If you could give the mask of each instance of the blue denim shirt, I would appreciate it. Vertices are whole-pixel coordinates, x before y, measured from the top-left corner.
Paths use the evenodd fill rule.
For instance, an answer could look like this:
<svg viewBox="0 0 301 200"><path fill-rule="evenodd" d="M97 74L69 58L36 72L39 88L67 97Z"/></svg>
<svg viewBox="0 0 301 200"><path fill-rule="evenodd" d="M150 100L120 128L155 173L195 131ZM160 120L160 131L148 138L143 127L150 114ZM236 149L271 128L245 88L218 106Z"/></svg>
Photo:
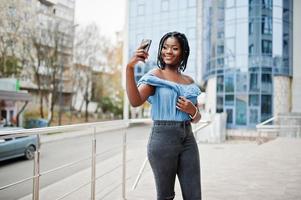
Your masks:
<svg viewBox="0 0 301 200"><path fill-rule="evenodd" d="M183 96L191 101L195 104L197 103L197 97L201 92L199 88L195 83L189 84L182 84L162 79L154 75L150 71L143 76L138 82L138 87L142 84L147 84L155 87L155 93L148 98L148 103L152 104L151 113L153 120L161 120L182 121L186 121L191 119L187 113L183 112L176 108L176 104L179 96Z"/></svg>

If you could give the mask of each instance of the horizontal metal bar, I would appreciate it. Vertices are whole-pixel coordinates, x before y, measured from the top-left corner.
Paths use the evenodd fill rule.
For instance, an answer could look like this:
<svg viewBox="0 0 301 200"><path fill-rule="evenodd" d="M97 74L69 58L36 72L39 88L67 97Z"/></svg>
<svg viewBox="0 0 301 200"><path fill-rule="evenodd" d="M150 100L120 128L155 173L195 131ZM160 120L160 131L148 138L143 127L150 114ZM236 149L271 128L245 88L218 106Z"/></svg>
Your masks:
<svg viewBox="0 0 301 200"><path fill-rule="evenodd" d="M200 126L194 129L193 132L196 132L204 128L210 124L210 122L206 122L208 123L203 124Z"/></svg>
<svg viewBox="0 0 301 200"><path fill-rule="evenodd" d="M91 183L91 181L89 181L79 186L67 193L66 193L62 196L55 200L60 200L78 191L84 187ZM98 179L101 178L106 175L121 167L122 166L121 164L111 170L97 177L96 178L95 180L99 180Z"/></svg>
<svg viewBox="0 0 301 200"><path fill-rule="evenodd" d="M91 129L91 133L93 127L97 127L97 133L103 132L105 131L114 129L115 130L126 128L130 125L129 120L113 120L115 121L98 122L92 123L72 124L74 125L57 126L40 128L26 129L15 130L7 131L1 131L0 134L0 138L3 138L8 135L12 137L19 136L24 136L35 135L39 134L40 135L52 133L63 132L67 132L76 130L76 131L84 129Z"/></svg>
<svg viewBox="0 0 301 200"><path fill-rule="evenodd" d="M54 172L67 167L75 165L83 161L91 159L91 156L87 157L73 162L68 163L64 165L62 165L56 168L46 171L40 174L42 175L40 176L44 175ZM122 148L120 147L116 146L118 147L114 147L107 150L103 152L98 153L97 152L96 157L109 152L110 151L114 150L112 149Z"/></svg>
<svg viewBox="0 0 301 200"><path fill-rule="evenodd" d="M83 159L79 160L69 163L65 164L60 166L47 171L45 171L39 174L42 176L43 174L43 176L48 174L62 169L68 167L75 165L83 161L91 159L91 155L90 157L87 157Z"/></svg>
<svg viewBox="0 0 301 200"><path fill-rule="evenodd" d="M67 193L66 193L62 196L55 200L59 200L63 199L68 196L75 192L79 191L79 190L88 185L92 182L90 181L87 182L79 186Z"/></svg>
<svg viewBox="0 0 301 200"><path fill-rule="evenodd" d="M274 120L276 117L275 116L271 118L257 125L257 126L264 125Z"/></svg>
<svg viewBox="0 0 301 200"><path fill-rule="evenodd" d="M32 176L27 178L26 178L13 183L3 186L0 187L0 190L3 190L16 185L27 181L31 180L37 176Z"/></svg>

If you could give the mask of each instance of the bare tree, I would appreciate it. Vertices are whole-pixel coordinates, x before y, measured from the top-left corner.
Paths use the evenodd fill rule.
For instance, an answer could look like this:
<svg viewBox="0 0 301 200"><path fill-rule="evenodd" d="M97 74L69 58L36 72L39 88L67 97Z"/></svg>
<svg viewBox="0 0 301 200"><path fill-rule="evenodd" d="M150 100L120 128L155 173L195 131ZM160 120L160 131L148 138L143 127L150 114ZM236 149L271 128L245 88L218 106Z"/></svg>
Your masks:
<svg viewBox="0 0 301 200"><path fill-rule="evenodd" d="M74 107L76 102L77 97L82 100L79 107L79 112L81 111L84 104L85 104L85 121L88 121L88 106L91 100L92 82L92 78L93 68L101 66L105 64L106 62L103 55L104 55L105 46L108 44L108 40L105 37L101 36L100 32L98 28L95 24L91 24L81 29L76 32L74 50L74 61L77 67L75 69L73 75L74 85L73 83L74 89L74 94L75 94L73 103L72 107Z"/></svg>
<svg viewBox="0 0 301 200"><path fill-rule="evenodd" d="M25 23L24 24L25 19L28 22L32 13L32 9L31 5L21 0L1 0L0 3L0 65L0 77L7 77L14 76L14 77L18 76L21 72L23 64L21 58L23 53L22 48L22 44L25 39L24 35L28 29L30 23Z"/></svg>

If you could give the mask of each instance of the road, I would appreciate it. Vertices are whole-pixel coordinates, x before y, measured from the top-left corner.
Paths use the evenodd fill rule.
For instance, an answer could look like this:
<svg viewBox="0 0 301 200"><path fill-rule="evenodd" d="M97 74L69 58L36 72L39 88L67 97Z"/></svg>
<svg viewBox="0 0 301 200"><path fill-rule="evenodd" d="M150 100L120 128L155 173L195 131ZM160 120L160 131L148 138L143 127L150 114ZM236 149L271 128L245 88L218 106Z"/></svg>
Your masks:
<svg viewBox="0 0 301 200"><path fill-rule="evenodd" d="M40 171L41 173L68 163L82 159L91 155L91 136L78 136L80 137L66 139L42 144L41 149L41 162ZM32 176L33 172L33 160L30 161L20 158L18 159L13 159L8 161L0 162L0 187L14 182L18 180ZM121 148L124 130L117 131L111 131L108 133L101 133L96 136L97 142L97 153L103 153L97 157L97 162L103 161L118 154L121 156ZM71 167L47 174L41 176L40 183L40 188L42 188L69 176L77 172L88 168L91 162L89 158L88 160ZM32 192L32 182L30 179L29 181L7 189L0 191L0 200L14 200L22 197ZM147 136L149 133L149 126L136 126L128 129L128 141L140 141L142 145L146 144Z"/></svg>

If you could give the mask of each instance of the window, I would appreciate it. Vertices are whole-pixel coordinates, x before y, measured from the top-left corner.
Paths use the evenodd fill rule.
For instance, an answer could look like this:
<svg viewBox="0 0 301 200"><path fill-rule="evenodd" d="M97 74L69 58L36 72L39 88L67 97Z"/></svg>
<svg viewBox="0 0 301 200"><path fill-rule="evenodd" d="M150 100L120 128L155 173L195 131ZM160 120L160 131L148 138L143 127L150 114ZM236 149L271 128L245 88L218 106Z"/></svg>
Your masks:
<svg viewBox="0 0 301 200"><path fill-rule="evenodd" d="M225 75L225 92L234 92L234 79L233 74L229 74Z"/></svg>
<svg viewBox="0 0 301 200"><path fill-rule="evenodd" d="M261 98L261 122L266 120L270 118L272 114L272 96L270 95L262 95Z"/></svg>
<svg viewBox="0 0 301 200"><path fill-rule="evenodd" d="M262 18L262 34L272 34L272 18L269 16L263 15Z"/></svg>
<svg viewBox="0 0 301 200"><path fill-rule="evenodd" d="M225 105L234 105L234 95L225 95Z"/></svg>
<svg viewBox="0 0 301 200"><path fill-rule="evenodd" d="M218 45L217 48L217 53L218 55L223 54L224 54L224 45Z"/></svg>
<svg viewBox="0 0 301 200"><path fill-rule="evenodd" d="M219 31L218 33L217 31L217 38L219 39L223 39L224 37L224 32L223 31Z"/></svg>
<svg viewBox="0 0 301 200"><path fill-rule="evenodd" d="M161 11L168 11L169 9L169 0L162 0L161 3Z"/></svg>
<svg viewBox="0 0 301 200"><path fill-rule="evenodd" d="M258 113L257 109L250 109L250 113L249 120L250 124L257 124L258 122Z"/></svg>
<svg viewBox="0 0 301 200"><path fill-rule="evenodd" d="M236 91L241 92L246 92L247 90L247 74L243 73L238 73L236 76Z"/></svg>
<svg viewBox="0 0 301 200"><path fill-rule="evenodd" d="M262 53L265 54L272 54L272 41L268 40L262 40Z"/></svg>
<svg viewBox="0 0 301 200"><path fill-rule="evenodd" d="M217 68L223 68L224 66L224 58L222 57L223 58L218 58L217 61Z"/></svg>
<svg viewBox="0 0 301 200"><path fill-rule="evenodd" d="M252 35L254 31L254 26L253 22L249 22L249 35Z"/></svg>
<svg viewBox="0 0 301 200"><path fill-rule="evenodd" d="M224 86L223 80L223 76L217 76L217 92L223 92L223 84Z"/></svg>
<svg viewBox="0 0 301 200"><path fill-rule="evenodd" d="M249 54L252 55L254 54L254 45L252 44L250 45L249 46Z"/></svg>
<svg viewBox="0 0 301 200"><path fill-rule="evenodd" d="M262 0L262 8L265 9L272 9L272 0Z"/></svg>
<svg viewBox="0 0 301 200"><path fill-rule="evenodd" d="M145 7L144 4L138 4L137 9L137 15L139 16L144 15L144 11Z"/></svg>
<svg viewBox="0 0 301 200"><path fill-rule="evenodd" d="M223 97L221 96L217 96L217 108L216 112L218 113L222 113L223 111Z"/></svg>
<svg viewBox="0 0 301 200"><path fill-rule="evenodd" d="M196 0L188 0L188 7L195 7L196 5Z"/></svg>
<svg viewBox="0 0 301 200"><path fill-rule="evenodd" d="M240 95L236 97L236 115L235 113L236 119L236 124L239 125L246 125L247 120L246 116L247 118L247 96Z"/></svg>
<svg viewBox="0 0 301 200"><path fill-rule="evenodd" d="M262 87L261 85L262 92L272 93L270 92L272 92L272 75L270 74L262 74Z"/></svg>
<svg viewBox="0 0 301 200"><path fill-rule="evenodd" d="M249 95L249 106L259 106L259 95Z"/></svg>
<svg viewBox="0 0 301 200"><path fill-rule="evenodd" d="M228 124L232 124L233 122L233 110L231 109L226 109L227 115L227 122Z"/></svg>
<svg viewBox="0 0 301 200"><path fill-rule="evenodd" d="M196 28L194 27L191 27L187 28L187 35L189 39L195 39L196 35Z"/></svg>
<svg viewBox="0 0 301 200"><path fill-rule="evenodd" d="M249 87L249 91L255 92L259 91L259 90L258 74L257 73L251 73L250 76Z"/></svg>

